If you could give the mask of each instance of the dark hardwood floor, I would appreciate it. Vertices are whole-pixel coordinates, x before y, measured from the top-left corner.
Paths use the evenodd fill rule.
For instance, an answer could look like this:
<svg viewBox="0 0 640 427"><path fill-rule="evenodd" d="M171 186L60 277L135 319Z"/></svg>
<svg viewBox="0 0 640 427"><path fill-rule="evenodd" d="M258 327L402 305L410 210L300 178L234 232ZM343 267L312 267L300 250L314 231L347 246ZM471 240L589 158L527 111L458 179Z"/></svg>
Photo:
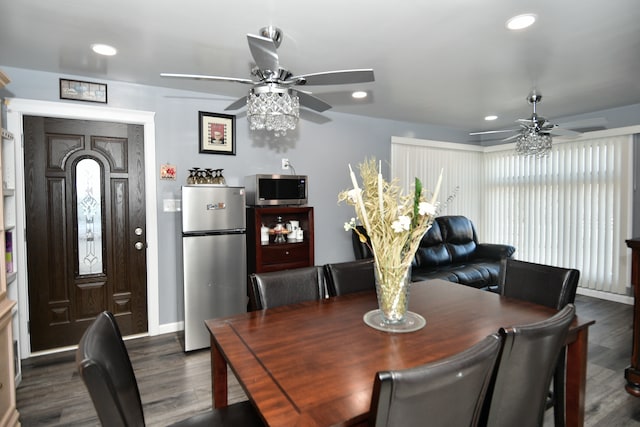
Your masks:
<svg viewBox="0 0 640 427"><path fill-rule="evenodd" d="M209 408L211 404L210 361L208 349L185 354L182 350L181 334L175 333L126 341L138 381L148 426L163 426ZM640 399L630 396L624 389L624 369L629 364L631 348L632 306L582 296L578 296L576 302L578 313L584 317L596 319L596 323L590 330L588 376L586 396L586 426L640 426ZM88 426L99 425L91 402L75 368L73 351L37 357L23 361L23 379L17 391L17 403L22 426ZM230 402L247 399L240 387L234 379L230 387ZM552 412L548 410L545 420L545 426L553 426Z"/></svg>

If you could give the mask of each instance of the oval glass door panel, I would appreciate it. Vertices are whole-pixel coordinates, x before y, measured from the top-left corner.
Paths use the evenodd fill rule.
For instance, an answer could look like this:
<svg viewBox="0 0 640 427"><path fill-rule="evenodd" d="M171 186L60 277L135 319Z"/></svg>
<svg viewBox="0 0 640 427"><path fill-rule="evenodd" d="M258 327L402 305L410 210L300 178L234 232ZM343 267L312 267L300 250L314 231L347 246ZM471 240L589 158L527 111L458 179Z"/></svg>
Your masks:
<svg viewBox="0 0 640 427"><path fill-rule="evenodd" d="M79 275L89 275L103 273L102 244L102 215L103 217L101 198L101 172L99 163L93 159L85 158L77 163L76 170L76 177L78 244L78 267Z"/></svg>

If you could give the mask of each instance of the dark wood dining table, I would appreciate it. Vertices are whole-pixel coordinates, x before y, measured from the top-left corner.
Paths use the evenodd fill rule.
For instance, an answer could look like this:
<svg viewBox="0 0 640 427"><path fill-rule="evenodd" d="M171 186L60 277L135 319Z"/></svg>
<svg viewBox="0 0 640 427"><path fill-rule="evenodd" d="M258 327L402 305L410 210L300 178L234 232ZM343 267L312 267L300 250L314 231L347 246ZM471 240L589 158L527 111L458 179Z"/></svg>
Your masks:
<svg viewBox="0 0 640 427"><path fill-rule="evenodd" d="M412 283L409 309L425 317L427 324L422 330L409 333L389 333L371 328L364 323L363 314L378 307L375 292L362 292L316 301L312 301L205 321L211 336L211 357L213 404L217 408L227 406L227 365L231 369L242 387L269 426L306 426L363 425L367 423L374 378L377 371L409 368L450 356L473 345L502 327L526 324L542 320L554 314L556 310L441 280ZM582 426L584 421L584 399L586 378L588 327L595 322L576 316L571 326L567 344L567 426Z"/></svg>

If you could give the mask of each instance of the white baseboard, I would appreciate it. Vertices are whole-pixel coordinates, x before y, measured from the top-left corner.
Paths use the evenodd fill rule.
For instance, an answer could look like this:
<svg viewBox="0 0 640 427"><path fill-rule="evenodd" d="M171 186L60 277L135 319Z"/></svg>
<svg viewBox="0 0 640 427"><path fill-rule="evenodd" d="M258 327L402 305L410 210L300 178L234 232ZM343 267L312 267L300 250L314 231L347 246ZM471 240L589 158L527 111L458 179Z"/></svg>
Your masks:
<svg viewBox="0 0 640 427"><path fill-rule="evenodd" d="M630 305L634 305L634 298L630 296L614 294L607 292L600 291L582 288L577 288L577 294L592 297L615 302L622 303Z"/></svg>
<svg viewBox="0 0 640 427"><path fill-rule="evenodd" d="M184 321L179 321L181 322L178 322L163 324L158 325L158 333L154 335L159 335L167 333L171 333L184 330Z"/></svg>

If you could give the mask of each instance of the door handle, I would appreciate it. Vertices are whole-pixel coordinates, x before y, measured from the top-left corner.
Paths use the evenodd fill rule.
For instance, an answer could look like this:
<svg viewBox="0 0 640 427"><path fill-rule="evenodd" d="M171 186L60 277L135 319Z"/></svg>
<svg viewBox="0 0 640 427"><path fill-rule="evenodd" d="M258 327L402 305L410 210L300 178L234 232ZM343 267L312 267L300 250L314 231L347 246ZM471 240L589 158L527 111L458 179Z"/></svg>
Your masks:
<svg viewBox="0 0 640 427"><path fill-rule="evenodd" d="M137 227L134 231L135 235L139 236L142 235L143 231L141 227Z"/></svg>
<svg viewBox="0 0 640 427"><path fill-rule="evenodd" d="M146 246L141 242L136 242L135 245L134 245L137 250L141 250Z"/></svg>

